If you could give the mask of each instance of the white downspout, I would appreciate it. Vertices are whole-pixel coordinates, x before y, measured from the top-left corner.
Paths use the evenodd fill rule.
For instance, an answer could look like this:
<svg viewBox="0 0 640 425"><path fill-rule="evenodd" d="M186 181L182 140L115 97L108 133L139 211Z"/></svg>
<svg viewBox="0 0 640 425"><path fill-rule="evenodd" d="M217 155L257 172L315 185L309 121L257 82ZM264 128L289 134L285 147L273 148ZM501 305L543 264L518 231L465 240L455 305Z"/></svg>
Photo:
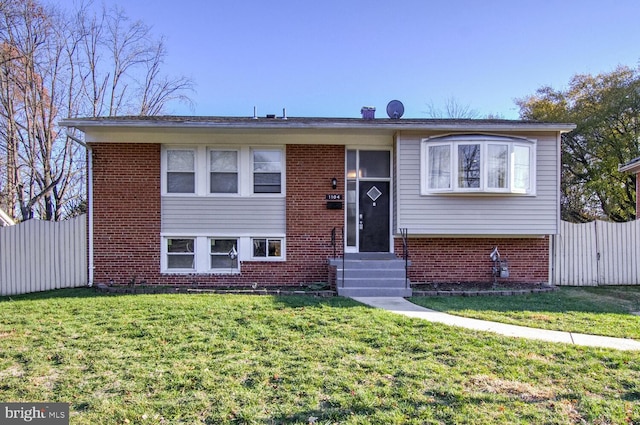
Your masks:
<svg viewBox="0 0 640 425"><path fill-rule="evenodd" d="M87 213L88 245L88 286L92 288L94 281L94 264L93 217L93 152L91 147L81 140L67 133L67 135L70 139L86 148L87 162L87 203L88 209Z"/></svg>
<svg viewBox="0 0 640 425"><path fill-rule="evenodd" d="M87 193L88 215L88 286L92 288L94 281L94 257L93 224L94 224L93 213L93 151L91 147L87 145L86 153L88 157L87 160L88 164Z"/></svg>

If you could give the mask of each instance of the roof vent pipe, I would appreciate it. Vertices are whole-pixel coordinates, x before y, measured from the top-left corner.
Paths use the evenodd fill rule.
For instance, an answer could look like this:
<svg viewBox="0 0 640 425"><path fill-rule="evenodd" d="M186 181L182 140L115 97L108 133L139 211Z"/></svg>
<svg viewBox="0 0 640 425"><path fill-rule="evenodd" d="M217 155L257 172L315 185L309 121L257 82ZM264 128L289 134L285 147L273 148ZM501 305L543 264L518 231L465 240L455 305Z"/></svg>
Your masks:
<svg viewBox="0 0 640 425"><path fill-rule="evenodd" d="M253 111L253 119L258 119L257 112L257 108L258 107L254 106Z"/></svg>
<svg viewBox="0 0 640 425"><path fill-rule="evenodd" d="M283 108L283 113L282 118L283 120L287 120L286 109L287 108Z"/></svg>

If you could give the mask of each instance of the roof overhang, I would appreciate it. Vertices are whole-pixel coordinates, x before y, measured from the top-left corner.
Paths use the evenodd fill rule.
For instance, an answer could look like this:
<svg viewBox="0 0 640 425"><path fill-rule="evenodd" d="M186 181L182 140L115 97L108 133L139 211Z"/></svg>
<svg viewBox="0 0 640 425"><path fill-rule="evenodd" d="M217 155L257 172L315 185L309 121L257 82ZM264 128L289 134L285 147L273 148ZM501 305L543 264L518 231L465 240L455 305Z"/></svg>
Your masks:
<svg viewBox="0 0 640 425"><path fill-rule="evenodd" d="M640 157L634 159L623 165L620 165L617 169L621 172L640 173Z"/></svg>
<svg viewBox="0 0 640 425"><path fill-rule="evenodd" d="M84 132L100 129L157 129L161 128L182 129L241 130L257 130L261 131L274 130L284 131L291 130L340 130L393 132L404 131L536 131L569 132L575 128L575 124L565 123L550 123L534 121L504 120L448 119L375 119L339 118L267 118L157 116L153 117L123 117L66 119L61 121L60 125L79 129Z"/></svg>

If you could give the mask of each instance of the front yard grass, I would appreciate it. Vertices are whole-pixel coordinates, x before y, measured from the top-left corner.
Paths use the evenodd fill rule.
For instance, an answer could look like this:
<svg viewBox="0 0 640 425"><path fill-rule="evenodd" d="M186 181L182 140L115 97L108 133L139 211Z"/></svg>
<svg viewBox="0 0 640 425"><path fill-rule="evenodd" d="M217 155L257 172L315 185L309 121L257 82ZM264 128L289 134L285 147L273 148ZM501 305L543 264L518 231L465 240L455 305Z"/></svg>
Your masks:
<svg viewBox="0 0 640 425"><path fill-rule="evenodd" d="M625 338L640 339L640 316L632 314L640 311L640 286L613 286L609 287L559 287L555 292L502 297L483 296L479 297L415 297L410 300L417 304L436 310L467 317L545 329Z"/></svg>
<svg viewBox="0 0 640 425"><path fill-rule="evenodd" d="M226 295L101 295L88 290L65 290L11 298L0 298L0 401L43 401L71 403L71 424L280 424L284 423L349 424L511 424L640 423L640 353L520 340L445 326L369 308L345 298L282 297Z"/></svg>

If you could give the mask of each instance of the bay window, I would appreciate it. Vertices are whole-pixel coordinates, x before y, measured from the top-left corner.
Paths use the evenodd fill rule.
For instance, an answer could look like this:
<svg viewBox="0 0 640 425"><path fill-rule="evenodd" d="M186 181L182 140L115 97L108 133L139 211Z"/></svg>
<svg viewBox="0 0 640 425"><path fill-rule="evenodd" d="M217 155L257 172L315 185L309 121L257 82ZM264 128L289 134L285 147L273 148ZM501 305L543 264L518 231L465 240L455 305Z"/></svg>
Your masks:
<svg viewBox="0 0 640 425"><path fill-rule="evenodd" d="M421 149L421 194L452 193L497 193L534 195L535 191L535 140L497 136L467 135L423 139Z"/></svg>

